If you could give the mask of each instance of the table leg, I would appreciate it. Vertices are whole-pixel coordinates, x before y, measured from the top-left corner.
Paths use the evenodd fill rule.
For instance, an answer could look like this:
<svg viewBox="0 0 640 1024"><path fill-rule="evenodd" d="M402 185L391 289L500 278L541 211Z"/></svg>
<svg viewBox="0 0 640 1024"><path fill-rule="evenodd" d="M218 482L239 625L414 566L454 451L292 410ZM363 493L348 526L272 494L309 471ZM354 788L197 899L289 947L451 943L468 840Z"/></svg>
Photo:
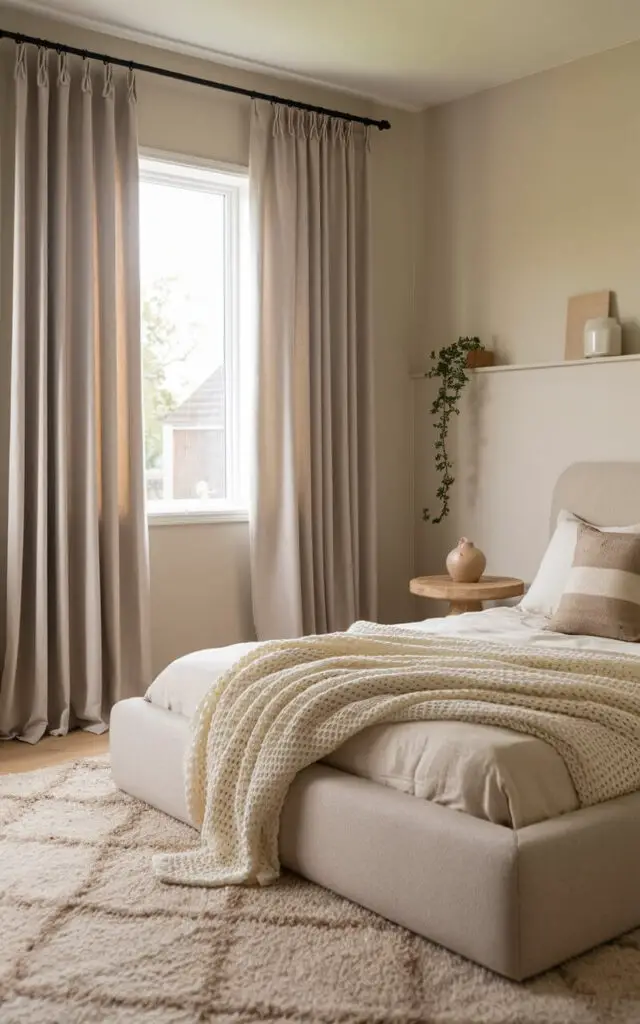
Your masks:
<svg viewBox="0 0 640 1024"><path fill-rule="evenodd" d="M449 616L456 615L468 612L478 612L483 610L483 606L481 601L465 600L451 600L450 602L448 614Z"/></svg>

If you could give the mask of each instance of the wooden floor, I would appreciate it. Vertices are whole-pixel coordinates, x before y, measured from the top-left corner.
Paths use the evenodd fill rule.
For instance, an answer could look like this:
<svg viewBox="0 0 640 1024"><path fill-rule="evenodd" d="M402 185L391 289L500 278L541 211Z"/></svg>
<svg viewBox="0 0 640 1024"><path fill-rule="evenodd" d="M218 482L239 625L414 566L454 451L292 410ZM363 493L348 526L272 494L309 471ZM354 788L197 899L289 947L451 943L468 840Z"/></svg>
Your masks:
<svg viewBox="0 0 640 1024"><path fill-rule="evenodd" d="M98 735L77 730L63 737L46 736L36 744L30 744L16 740L0 742L0 774L26 772L83 757L97 755L108 752L108 733Z"/></svg>

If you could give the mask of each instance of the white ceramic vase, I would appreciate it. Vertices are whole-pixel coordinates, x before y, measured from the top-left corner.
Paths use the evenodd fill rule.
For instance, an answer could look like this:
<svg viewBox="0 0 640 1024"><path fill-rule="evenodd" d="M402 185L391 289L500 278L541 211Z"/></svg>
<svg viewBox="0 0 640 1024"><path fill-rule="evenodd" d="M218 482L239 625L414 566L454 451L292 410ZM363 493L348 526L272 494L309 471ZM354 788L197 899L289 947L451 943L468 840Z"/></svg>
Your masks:
<svg viewBox="0 0 640 1024"><path fill-rule="evenodd" d="M453 580L457 582L471 583L479 581L486 567L486 556L473 543L464 536L459 541L457 547L452 550L447 557L446 562L447 571Z"/></svg>
<svg viewBox="0 0 640 1024"><path fill-rule="evenodd" d="M614 317L599 317L586 320L584 331L584 358L593 358L609 356L617 356L621 354L621 325Z"/></svg>

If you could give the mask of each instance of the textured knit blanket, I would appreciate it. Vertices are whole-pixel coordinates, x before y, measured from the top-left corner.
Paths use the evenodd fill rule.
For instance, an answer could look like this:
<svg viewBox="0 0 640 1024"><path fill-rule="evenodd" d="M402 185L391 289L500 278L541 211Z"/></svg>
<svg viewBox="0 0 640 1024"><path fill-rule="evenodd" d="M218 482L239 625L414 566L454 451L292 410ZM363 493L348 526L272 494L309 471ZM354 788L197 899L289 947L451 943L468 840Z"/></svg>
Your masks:
<svg viewBox="0 0 640 1024"><path fill-rule="evenodd" d="M583 807L640 789L640 657L539 647L510 646L424 634L404 628L357 622L347 633L265 643L242 658L214 684L194 716L192 744L187 759L187 794L191 819L202 827L200 850L155 856L154 871L164 881L193 885L268 884L279 875L278 840L280 814L288 790L297 773L332 752L353 735L376 723L444 719L500 726L535 736L551 744L564 760Z"/></svg>

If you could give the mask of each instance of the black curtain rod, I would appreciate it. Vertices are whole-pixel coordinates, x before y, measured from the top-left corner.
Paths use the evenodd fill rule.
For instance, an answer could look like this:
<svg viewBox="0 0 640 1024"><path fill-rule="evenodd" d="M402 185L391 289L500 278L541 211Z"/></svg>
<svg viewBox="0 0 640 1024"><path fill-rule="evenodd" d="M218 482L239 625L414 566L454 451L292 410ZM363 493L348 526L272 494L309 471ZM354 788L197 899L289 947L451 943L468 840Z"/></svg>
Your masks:
<svg viewBox="0 0 640 1024"><path fill-rule="evenodd" d="M19 43L26 43L42 48L75 55L80 57L103 62L137 71L247 97L284 105L293 108L313 112L383 130L390 129L391 125L388 120L376 120L289 99L199 77L172 71L168 69L114 57L104 54L6 30L0 28L0 39L7 38Z"/></svg>

